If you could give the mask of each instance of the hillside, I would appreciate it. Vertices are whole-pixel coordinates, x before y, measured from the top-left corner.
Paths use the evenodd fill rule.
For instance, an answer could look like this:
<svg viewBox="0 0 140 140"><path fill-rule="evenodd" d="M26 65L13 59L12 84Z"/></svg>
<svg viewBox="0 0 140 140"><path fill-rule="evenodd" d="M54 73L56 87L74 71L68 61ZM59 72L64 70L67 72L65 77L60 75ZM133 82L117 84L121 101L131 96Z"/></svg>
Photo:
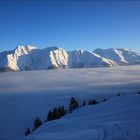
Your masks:
<svg viewBox="0 0 140 140"><path fill-rule="evenodd" d="M140 131L139 133L140 125L140 114L139 110L140 102L140 95L133 95L129 94L131 95L123 95L119 97L115 97L110 100L107 101L96 105L90 105L80 108L76 110L72 113L65 116L61 119L53 121L51 121L43 125L34 132L27 136L26 140L30 140L34 139L35 140L94 140L92 139L99 140L139 140L140 136Z"/></svg>

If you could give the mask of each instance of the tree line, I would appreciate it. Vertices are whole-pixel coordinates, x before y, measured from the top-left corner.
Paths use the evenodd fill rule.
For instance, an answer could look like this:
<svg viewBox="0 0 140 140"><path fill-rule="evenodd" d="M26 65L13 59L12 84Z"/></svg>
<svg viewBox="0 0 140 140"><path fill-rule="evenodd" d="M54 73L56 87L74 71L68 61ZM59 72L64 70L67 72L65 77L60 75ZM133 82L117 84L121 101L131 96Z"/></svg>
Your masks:
<svg viewBox="0 0 140 140"><path fill-rule="evenodd" d="M67 111L64 107L65 106L60 106L56 107L51 110L49 110L49 111L46 118L45 123L46 123L53 120L59 119L68 113L70 113L77 108L78 108L79 105L77 100L73 97L70 99L69 108ZM39 117L37 117L34 121L34 123L33 121L34 127L32 131L30 128L27 128L25 132L25 136L29 135L30 133L34 131L42 125L43 123Z"/></svg>
<svg viewBox="0 0 140 140"><path fill-rule="evenodd" d="M54 108L48 112L45 122L46 123L53 120L59 119L65 115L69 113L71 113L76 109L79 107L83 107L87 105L94 105L99 103L100 102L95 99L91 99L86 102L86 101L83 102L81 106L79 104L77 100L75 99L77 98L71 97L69 104L69 108L67 109L64 108L64 106L59 106ZM34 131L42 125L43 123L39 117L37 117L34 121L33 123L34 127L32 130L29 128L27 128L25 132L25 136L29 135L30 133ZM107 99L103 99L102 102L108 101L107 100ZM117 96L121 96L120 92L119 94L118 92ZM140 96L140 91L136 94L139 94Z"/></svg>

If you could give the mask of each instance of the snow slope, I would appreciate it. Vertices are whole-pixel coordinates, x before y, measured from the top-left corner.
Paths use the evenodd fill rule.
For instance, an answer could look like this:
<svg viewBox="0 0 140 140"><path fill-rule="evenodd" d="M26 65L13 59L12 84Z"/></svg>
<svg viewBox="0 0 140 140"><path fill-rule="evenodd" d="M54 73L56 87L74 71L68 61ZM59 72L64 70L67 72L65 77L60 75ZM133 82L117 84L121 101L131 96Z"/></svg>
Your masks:
<svg viewBox="0 0 140 140"><path fill-rule="evenodd" d="M129 49L124 49L126 48L122 49L117 49L111 48L109 49L98 49L94 50L94 53L98 53L97 54L108 59L110 59L118 63L119 64L139 64L140 62L140 53L137 53Z"/></svg>
<svg viewBox="0 0 140 140"><path fill-rule="evenodd" d="M24 55L21 57L19 59L20 70L26 70L27 67L28 69L29 70L40 70L54 68L65 68L67 67L68 55L66 51L64 49L55 47L48 47L50 48L40 49L36 49L32 51L27 55ZM26 61L23 61L24 60Z"/></svg>
<svg viewBox="0 0 140 140"><path fill-rule="evenodd" d="M104 67L116 65L117 64L113 61L102 57L94 53L92 53L87 51L77 50L73 50L75 51L70 51L69 54L69 63L70 67L79 68L83 68L98 67Z"/></svg>
<svg viewBox="0 0 140 140"><path fill-rule="evenodd" d="M34 71L10 73L0 73L0 134L0 140L15 140L22 137L26 128L29 127L31 128L33 125L33 121L37 116L44 120L45 120L47 114L50 109L58 105L65 105L67 108L70 98L73 96L77 98L79 102L93 98L99 99L109 98L115 95L119 92L124 93L134 93L140 91L140 66L138 65L136 66L120 66L108 68L86 69L60 69L56 71L52 70L53 71Z"/></svg>
<svg viewBox="0 0 140 140"><path fill-rule="evenodd" d="M94 140L92 139L99 140L139 140L140 138L140 113L139 109L140 103L140 95L130 95L132 94L113 98L112 99L102 103L96 105L88 106L78 109L72 113L65 116L61 119L53 121L51 121L45 124L38 129L34 132L25 138L27 140L33 140L31 139L38 140Z"/></svg>

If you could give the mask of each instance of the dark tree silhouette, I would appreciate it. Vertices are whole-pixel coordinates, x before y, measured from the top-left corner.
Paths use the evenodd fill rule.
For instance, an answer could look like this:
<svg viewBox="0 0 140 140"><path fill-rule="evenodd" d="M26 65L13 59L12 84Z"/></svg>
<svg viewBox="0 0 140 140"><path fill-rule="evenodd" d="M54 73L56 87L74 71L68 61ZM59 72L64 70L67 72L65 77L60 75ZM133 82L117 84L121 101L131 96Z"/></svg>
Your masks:
<svg viewBox="0 0 140 140"><path fill-rule="evenodd" d="M61 111L62 115L63 117L66 113L66 109L65 111L64 106L61 106L61 110L62 112Z"/></svg>
<svg viewBox="0 0 140 140"><path fill-rule="evenodd" d="M65 115L65 111L63 106L60 107L59 105L58 112L58 118L60 118Z"/></svg>
<svg viewBox="0 0 140 140"><path fill-rule="evenodd" d="M87 105L86 104L85 100L82 105L83 106Z"/></svg>
<svg viewBox="0 0 140 140"><path fill-rule="evenodd" d="M94 104L100 103L94 99L93 100L89 100L88 105L96 105Z"/></svg>
<svg viewBox="0 0 140 140"><path fill-rule="evenodd" d="M41 122L40 118L37 117L34 121L34 129L36 129L42 125L42 120Z"/></svg>
<svg viewBox="0 0 140 140"><path fill-rule="evenodd" d="M58 119L65 115L66 111L65 112L64 106L58 106L60 107L55 107L52 112L51 109L48 113L46 122L49 121L53 120Z"/></svg>
<svg viewBox="0 0 140 140"><path fill-rule="evenodd" d="M120 93L118 93L117 96L120 96Z"/></svg>
<svg viewBox="0 0 140 140"><path fill-rule="evenodd" d="M25 136L29 135L31 133L30 128L27 128L25 132Z"/></svg>
<svg viewBox="0 0 140 140"><path fill-rule="evenodd" d="M58 115L58 110L56 106L53 110L53 119L57 119Z"/></svg>
<svg viewBox="0 0 140 140"><path fill-rule="evenodd" d="M71 112L79 106L78 103L78 102L73 96L70 101L69 108L70 113Z"/></svg>
<svg viewBox="0 0 140 140"><path fill-rule="evenodd" d="M53 117L53 113L50 111L52 110L50 110L47 117L47 121L50 121L54 119Z"/></svg>

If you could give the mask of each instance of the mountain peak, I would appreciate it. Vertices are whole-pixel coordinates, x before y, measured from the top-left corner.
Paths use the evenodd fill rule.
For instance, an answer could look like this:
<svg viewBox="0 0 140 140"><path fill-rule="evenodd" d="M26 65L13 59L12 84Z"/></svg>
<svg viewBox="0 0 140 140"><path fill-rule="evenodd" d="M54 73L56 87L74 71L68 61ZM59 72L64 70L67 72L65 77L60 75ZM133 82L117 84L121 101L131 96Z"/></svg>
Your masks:
<svg viewBox="0 0 140 140"><path fill-rule="evenodd" d="M31 52L32 49L36 49L36 47L27 45L23 46L20 46L20 45L16 47L15 50L30 50Z"/></svg>
<svg viewBox="0 0 140 140"><path fill-rule="evenodd" d="M50 51L52 51L60 49L60 48L56 46L52 46L50 47L46 47L45 50Z"/></svg>
<svg viewBox="0 0 140 140"><path fill-rule="evenodd" d="M117 50L126 51L131 51L131 49L125 48L117 48Z"/></svg>
<svg viewBox="0 0 140 140"><path fill-rule="evenodd" d="M132 49L126 48L109 48L101 49L103 48L98 48L94 50L119 50L117 49L121 50L125 50L128 51L129 50L130 51Z"/></svg>
<svg viewBox="0 0 140 140"><path fill-rule="evenodd" d="M79 50L81 49L77 49L73 51L66 51L65 49L54 46L45 48L46 49L36 49L35 47L31 46L17 46L15 50L0 53L0 60L1 58L0 67L2 67L2 68L6 66L15 70L39 70L56 68L81 68L102 67L108 67L118 65L119 65L140 64L140 54L134 52L129 49L124 48L120 49L108 48L110 49L103 49L99 48L93 51L94 52Z"/></svg>

